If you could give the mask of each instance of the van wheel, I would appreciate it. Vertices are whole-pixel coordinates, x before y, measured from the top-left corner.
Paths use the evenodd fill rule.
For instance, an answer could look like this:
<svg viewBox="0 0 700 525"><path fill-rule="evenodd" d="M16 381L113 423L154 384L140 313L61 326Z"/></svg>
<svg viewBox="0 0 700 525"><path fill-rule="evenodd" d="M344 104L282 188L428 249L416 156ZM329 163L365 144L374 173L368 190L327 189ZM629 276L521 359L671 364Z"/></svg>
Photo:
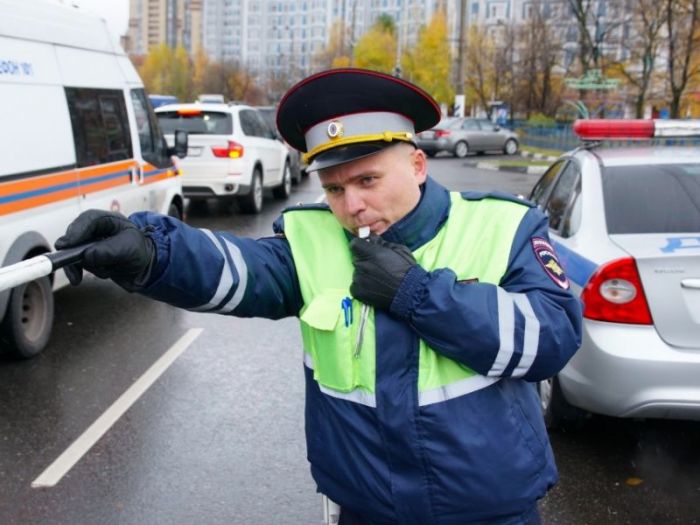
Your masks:
<svg viewBox="0 0 700 525"><path fill-rule="evenodd" d="M273 189L273 196L277 199L287 199L291 193L292 187L291 172L289 162L285 161L281 184Z"/></svg>
<svg viewBox="0 0 700 525"><path fill-rule="evenodd" d="M553 430L559 429L564 430L574 430L581 427L586 417L586 412L568 403L564 397L559 381L557 377L553 377L538 383L538 390L546 429Z"/></svg>
<svg viewBox="0 0 700 525"><path fill-rule="evenodd" d="M241 211L247 214L258 214L262 211L263 203L262 173L260 167L255 167L251 180L251 187L249 193L238 198L238 203Z"/></svg>
<svg viewBox="0 0 700 525"><path fill-rule="evenodd" d="M10 354L17 358L28 359L40 353L48 343L52 330L54 314L54 301L51 283L47 276L40 279L23 284L12 289L5 317L0 324L0 339Z"/></svg>
<svg viewBox="0 0 700 525"><path fill-rule="evenodd" d="M464 158L468 155L469 151L469 147L467 143L464 141L460 141L455 145L454 150L454 155L458 158Z"/></svg>
<svg viewBox="0 0 700 525"><path fill-rule="evenodd" d="M172 202L169 207L167 216L175 218L179 220L183 219L182 218L182 215L180 210L178 206L173 202Z"/></svg>

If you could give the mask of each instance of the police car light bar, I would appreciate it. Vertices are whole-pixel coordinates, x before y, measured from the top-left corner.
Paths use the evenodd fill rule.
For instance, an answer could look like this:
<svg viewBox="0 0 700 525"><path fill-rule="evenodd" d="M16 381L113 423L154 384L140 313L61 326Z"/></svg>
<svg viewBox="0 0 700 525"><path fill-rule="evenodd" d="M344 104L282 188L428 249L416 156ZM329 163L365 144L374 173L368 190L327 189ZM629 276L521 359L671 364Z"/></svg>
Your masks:
<svg viewBox="0 0 700 525"><path fill-rule="evenodd" d="M573 131L580 138L586 140L640 140L663 137L685 137L700 136L700 120L673 120L651 119L579 119L574 122Z"/></svg>

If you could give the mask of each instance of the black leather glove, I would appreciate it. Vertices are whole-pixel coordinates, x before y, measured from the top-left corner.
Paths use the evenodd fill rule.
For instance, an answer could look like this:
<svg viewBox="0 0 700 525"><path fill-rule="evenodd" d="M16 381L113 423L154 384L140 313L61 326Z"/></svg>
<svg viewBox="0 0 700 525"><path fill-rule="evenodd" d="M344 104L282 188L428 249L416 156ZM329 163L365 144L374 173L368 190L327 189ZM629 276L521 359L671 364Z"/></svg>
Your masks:
<svg viewBox="0 0 700 525"><path fill-rule="evenodd" d="M68 227L66 233L55 242L56 249L64 249L92 242L96 243L84 250L81 262L64 268L71 284L78 285L82 279L82 269L87 270L101 278L110 278L128 291L133 291L146 282L156 261L155 242L123 215L119 213L99 210L89 210L80 214Z"/></svg>
<svg viewBox="0 0 700 525"><path fill-rule="evenodd" d="M417 264L411 252L406 246L389 242L376 235L372 235L366 239L354 238L350 243L355 268L350 289L352 296L367 304L384 310L388 310L406 274L413 266Z"/></svg>

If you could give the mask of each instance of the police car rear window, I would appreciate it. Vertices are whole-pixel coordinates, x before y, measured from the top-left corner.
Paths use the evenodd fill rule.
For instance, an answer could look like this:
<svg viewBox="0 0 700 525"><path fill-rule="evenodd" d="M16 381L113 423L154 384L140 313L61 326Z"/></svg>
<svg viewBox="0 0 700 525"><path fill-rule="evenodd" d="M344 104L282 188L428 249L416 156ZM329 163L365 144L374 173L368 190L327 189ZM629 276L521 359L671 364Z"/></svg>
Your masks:
<svg viewBox="0 0 700 525"><path fill-rule="evenodd" d="M233 122L230 114L222 112L202 112L191 114L181 114L175 111L168 112L159 112L157 115L163 133L168 134L173 134L175 130L181 130L186 131L190 134L219 135L229 135L233 133Z"/></svg>
<svg viewBox="0 0 700 525"><path fill-rule="evenodd" d="M671 165L653 165L608 167L604 169L603 184L605 211L609 234L662 233L687 233L700 231L700 164L673 164Z"/></svg>

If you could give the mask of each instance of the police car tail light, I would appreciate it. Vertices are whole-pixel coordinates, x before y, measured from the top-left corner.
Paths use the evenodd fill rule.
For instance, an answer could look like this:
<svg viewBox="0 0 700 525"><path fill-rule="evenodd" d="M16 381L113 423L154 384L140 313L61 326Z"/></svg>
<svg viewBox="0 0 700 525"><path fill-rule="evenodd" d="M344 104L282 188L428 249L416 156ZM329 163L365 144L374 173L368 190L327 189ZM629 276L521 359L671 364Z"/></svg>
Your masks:
<svg viewBox="0 0 700 525"><path fill-rule="evenodd" d="M181 108L177 110L177 114L180 116L189 117L194 116L198 116L202 114L202 110L198 108Z"/></svg>
<svg viewBox="0 0 700 525"><path fill-rule="evenodd" d="M597 270L586 285L581 296L584 306L583 317L590 319L611 322L633 324L652 324L652 319L634 258L623 258L606 263Z"/></svg>
<svg viewBox="0 0 700 525"><path fill-rule="evenodd" d="M584 119L575 121L573 128L574 133L580 138L586 140L641 140L665 137L691 137L700 135L700 120L676 120L654 119L632 119L628 120L618 119Z"/></svg>
<svg viewBox="0 0 700 525"><path fill-rule="evenodd" d="M243 157L244 151L244 147L240 144L234 141L228 141L227 146L212 146L212 152L215 157L224 158L230 158L235 159Z"/></svg>

